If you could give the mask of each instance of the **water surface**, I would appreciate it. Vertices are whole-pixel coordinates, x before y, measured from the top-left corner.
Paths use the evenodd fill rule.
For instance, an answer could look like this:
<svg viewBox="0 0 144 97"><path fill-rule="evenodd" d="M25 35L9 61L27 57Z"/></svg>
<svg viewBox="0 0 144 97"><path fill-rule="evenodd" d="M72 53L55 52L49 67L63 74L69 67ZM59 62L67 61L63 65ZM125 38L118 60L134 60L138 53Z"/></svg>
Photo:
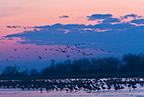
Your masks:
<svg viewBox="0 0 144 97"><path fill-rule="evenodd" d="M89 92L89 93L85 91L73 92L57 91L59 92L53 91L48 91L50 92L44 91L41 93L40 91L36 90L29 90L31 91L26 90L22 91L21 89L0 89L0 97L143 97L144 95L144 88L140 87L141 88L134 89L130 91L127 89L115 91L116 90L109 90L101 91Z"/></svg>

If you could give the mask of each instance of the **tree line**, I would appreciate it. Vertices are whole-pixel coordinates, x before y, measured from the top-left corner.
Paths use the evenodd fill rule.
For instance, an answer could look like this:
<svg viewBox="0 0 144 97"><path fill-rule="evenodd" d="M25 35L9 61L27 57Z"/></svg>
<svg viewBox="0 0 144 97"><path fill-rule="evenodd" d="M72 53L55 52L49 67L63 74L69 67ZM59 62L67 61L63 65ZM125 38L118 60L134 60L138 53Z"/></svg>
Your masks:
<svg viewBox="0 0 144 97"><path fill-rule="evenodd" d="M128 73L128 74L132 73L134 74L138 74L142 72L144 72L144 54L140 53L142 54L136 54L138 55L133 54L129 54L123 55L123 57L122 58L112 57L94 58L85 58L81 59L67 60L63 62L57 63L52 62L51 65L43 69L39 72L35 69L27 70L27 69L23 71L19 71L19 67L15 66L9 66L4 69L0 76L1 77L52 77L61 76L68 75L66 76L83 75L89 75L94 74L92 75L105 74L116 74L114 73L120 74L124 73L122 74Z"/></svg>

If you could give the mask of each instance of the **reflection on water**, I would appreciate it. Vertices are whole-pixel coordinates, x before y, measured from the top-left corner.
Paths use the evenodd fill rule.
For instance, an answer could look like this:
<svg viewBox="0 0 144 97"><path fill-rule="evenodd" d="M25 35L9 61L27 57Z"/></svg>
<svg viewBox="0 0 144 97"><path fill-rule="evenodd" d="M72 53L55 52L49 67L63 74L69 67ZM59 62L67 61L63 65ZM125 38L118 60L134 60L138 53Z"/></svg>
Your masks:
<svg viewBox="0 0 144 97"><path fill-rule="evenodd" d="M119 91L112 90L102 91L98 91L91 93L89 93L81 91L77 92L68 92L60 91L58 92L52 91L46 92L48 91L43 91L41 94L40 91L32 90L28 91L26 90L22 91L21 89L0 89L0 97L143 97L144 93L144 88L140 87L142 88L135 89L131 91L125 90L127 89L123 90L117 90Z"/></svg>

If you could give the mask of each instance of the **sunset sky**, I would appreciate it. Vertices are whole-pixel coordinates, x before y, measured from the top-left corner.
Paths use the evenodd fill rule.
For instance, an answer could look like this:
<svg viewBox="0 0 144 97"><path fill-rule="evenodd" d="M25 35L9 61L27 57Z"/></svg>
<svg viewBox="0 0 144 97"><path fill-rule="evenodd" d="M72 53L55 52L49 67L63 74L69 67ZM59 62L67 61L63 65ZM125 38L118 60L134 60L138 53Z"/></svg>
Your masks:
<svg viewBox="0 0 144 97"><path fill-rule="evenodd" d="M69 59L87 57L91 57L116 56L120 56L124 54L131 53L144 53L144 5L144 0L0 0L0 64L2 67L10 65L17 65L22 66L25 68L29 67L34 68L34 67L41 68L47 66L53 60L59 61ZM82 51L78 53L79 50ZM63 51L67 51L66 53Z"/></svg>

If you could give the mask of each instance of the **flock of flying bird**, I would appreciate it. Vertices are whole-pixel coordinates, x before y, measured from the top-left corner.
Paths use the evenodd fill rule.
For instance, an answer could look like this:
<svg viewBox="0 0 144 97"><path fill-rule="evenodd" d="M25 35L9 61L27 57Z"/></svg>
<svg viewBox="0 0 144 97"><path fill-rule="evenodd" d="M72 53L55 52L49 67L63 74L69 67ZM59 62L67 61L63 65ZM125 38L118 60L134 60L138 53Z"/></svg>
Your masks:
<svg viewBox="0 0 144 97"><path fill-rule="evenodd" d="M88 57L93 55L93 53L91 52L89 51L92 50L92 49L91 49L90 48L88 52L88 49L84 47L85 46L89 46L92 44L81 43L79 44L75 44L72 46L67 45L65 46L59 46L56 48L46 48L42 49L45 51L49 51L54 52L53 55L56 55L56 53L64 53L68 59L69 57L70 59L70 54L74 54L74 53L84 56ZM96 51L96 52L100 51L109 53L109 54L113 52L109 51L106 51L102 49L93 49L93 50ZM43 58L40 54L38 50L36 50L35 53L39 54L37 58L40 60L44 59ZM10 58L6 58L6 61L8 61L13 58L14 58L12 55L10 56L8 57ZM19 50L16 48L14 48L13 51L16 52ZM31 48L26 47L28 48L25 48L25 50L29 50ZM31 55L28 54L25 56L29 57ZM20 58L20 56L17 56L16 58Z"/></svg>

